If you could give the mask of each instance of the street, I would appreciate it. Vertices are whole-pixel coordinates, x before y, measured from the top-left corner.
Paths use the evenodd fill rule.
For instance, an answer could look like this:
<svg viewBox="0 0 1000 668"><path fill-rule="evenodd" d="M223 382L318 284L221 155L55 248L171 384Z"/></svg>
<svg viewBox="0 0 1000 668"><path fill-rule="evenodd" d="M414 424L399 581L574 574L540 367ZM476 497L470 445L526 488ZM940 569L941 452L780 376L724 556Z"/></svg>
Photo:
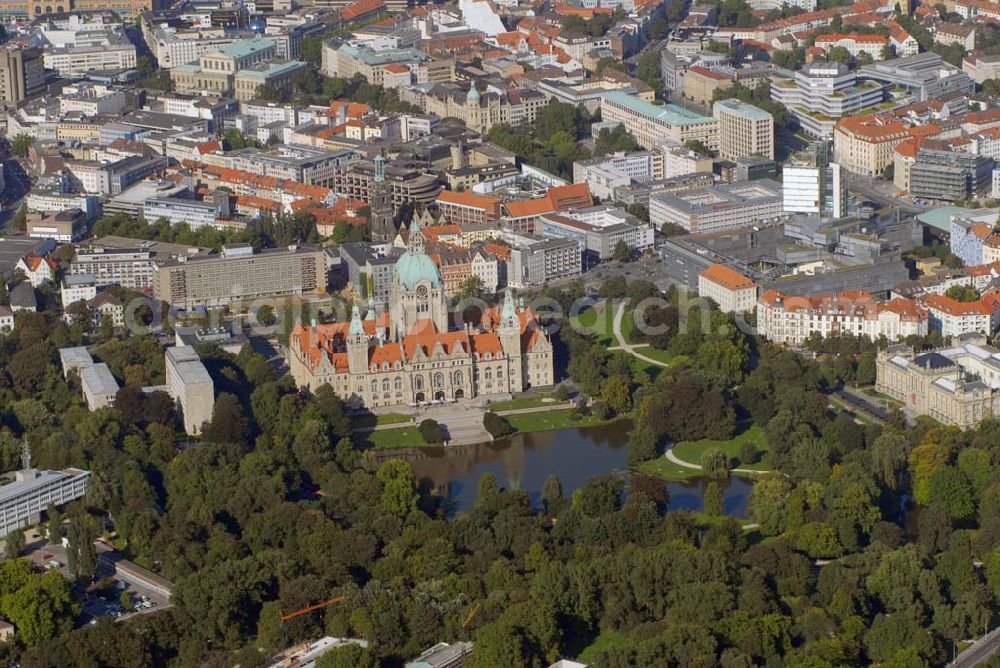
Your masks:
<svg viewBox="0 0 1000 668"><path fill-rule="evenodd" d="M958 655L955 660L947 665L956 668L969 668L987 660L991 656L1000 648L1000 627L991 631L971 645Z"/></svg>

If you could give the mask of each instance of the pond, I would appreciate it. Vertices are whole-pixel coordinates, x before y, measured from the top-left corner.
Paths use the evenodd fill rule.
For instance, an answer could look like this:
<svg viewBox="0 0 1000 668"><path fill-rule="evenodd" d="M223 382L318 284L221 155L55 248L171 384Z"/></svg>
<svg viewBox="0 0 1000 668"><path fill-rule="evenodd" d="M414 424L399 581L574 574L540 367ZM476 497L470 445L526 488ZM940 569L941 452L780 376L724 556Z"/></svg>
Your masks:
<svg viewBox="0 0 1000 668"><path fill-rule="evenodd" d="M429 479L440 493L450 498L455 510L469 509L474 505L480 476L487 472L493 473L502 488L527 490L536 506L540 506L540 493L545 480L551 473L559 476L567 498L589 478L610 473L620 473L626 477L626 490L641 489L670 510L701 511L703 487L708 483L703 479L675 482L627 471L627 446L631 425L624 420L609 425L515 435L496 443L444 448L421 448L418 456L410 459L417 477ZM747 517L752 481L734 476L724 484L725 514L737 517Z"/></svg>

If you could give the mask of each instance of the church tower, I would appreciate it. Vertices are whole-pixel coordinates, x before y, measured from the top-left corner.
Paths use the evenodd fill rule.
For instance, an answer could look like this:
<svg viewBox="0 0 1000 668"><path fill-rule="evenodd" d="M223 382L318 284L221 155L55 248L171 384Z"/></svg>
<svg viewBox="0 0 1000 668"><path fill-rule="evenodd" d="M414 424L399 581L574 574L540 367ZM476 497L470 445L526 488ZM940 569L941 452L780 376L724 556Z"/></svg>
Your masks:
<svg viewBox="0 0 1000 668"><path fill-rule="evenodd" d="M391 243L397 232L394 221L394 209L391 199L390 187L385 177L385 157L380 154L374 159L375 171L370 190L370 214L369 225L372 243Z"/></svg>
<svg viewBox="0 0 1000 668"><path fill-rule="evenodd" d="M367 373L369 358L368 352L369 348L369 340L361 320L360 306L355 304L352 311L352 315L346 340L349 370L351 374L360 374Z"/></svg>
<svg viewBox="0 0 1000 668"><path fill-rule="evenodd" d="M519 392L524 389L523 376L523 359L521 347L521 325L520 318L516 310L514 299L511 289L507 287L500 315L500 320L497 332L503 349L509 360L508 373L511 392Z"/></svg>

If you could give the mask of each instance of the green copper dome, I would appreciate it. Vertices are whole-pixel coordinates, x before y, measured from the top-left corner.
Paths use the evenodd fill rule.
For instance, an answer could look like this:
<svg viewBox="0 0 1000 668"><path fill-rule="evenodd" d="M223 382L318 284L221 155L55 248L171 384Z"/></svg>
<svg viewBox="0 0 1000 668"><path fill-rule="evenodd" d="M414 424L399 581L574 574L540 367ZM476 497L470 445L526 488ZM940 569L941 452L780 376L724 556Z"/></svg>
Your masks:
<svg viewBox="0 0 1000 668"><path fill-rule="evenodd" d="M429 256L424 253L417 253L407 252L402 255L395 265L396 276L405 289L412 290L422 281L429 281L433 287L439 287L441 283L440 274L436 266Z"/></svg>

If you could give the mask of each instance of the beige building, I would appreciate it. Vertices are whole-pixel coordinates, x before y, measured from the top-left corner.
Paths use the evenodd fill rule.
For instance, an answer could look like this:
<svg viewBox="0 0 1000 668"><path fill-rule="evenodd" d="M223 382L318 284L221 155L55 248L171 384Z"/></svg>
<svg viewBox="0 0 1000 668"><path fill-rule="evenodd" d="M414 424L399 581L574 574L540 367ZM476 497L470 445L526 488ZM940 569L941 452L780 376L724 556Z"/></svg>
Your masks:
<svg viewBox="0 0 1000 668"><path fill-rule="evenodd" d="M976 427L983 419L1000 414L1000 351L985 344L985 337L974 335L953 339L951 347L919 353L906 346L893 346L878 353L876 390L903 402L907 411L917 415L927 415L944 424L957 426L963 429Z"/></svg>
<svg viewBox="0 0 1000 668"><path fill-rule="evenodd" d="M17 48L10 47L0 49L0 101L7 105L12 106L31 96L41 92L45 86L42 50L38 48Z"/></svg>
<svg viewBox="0 0 1000 668"><path fill-rule="evenodd" d="M173 259L156 264L153 273L153 293L156 298L178 308L189 309L196 307L223 307L255 299L314 294L324 292L326 285L325 255L319 248L307 246L271 249L255 252L250 245L225 247L220 255Z"/></svg>
<svg viewBox="0 0 1000 668"><path fill-rule="evenodd" d="M703 116L680 106L670 104L662 105L654 105L638 97L615 91L607 94L602 98L601 105L602 121L607 122L620 122L642 147L648 150L656 150L664 141L669 140L682 144L688 141L699 141L711 150L717 150L719 146L718 122L715 118Z"/></svg>
<svg viewBox="0 0 1000 668"><path fill-rule="evenodd" d="M711 105L716 92L730 88L734 85L734 80L725 74L700 66L694 66L686 71L683 78L682 91L683 97L705 106Z"/></svg>
<svg viewBox="0 0 1000 668"><path fill-rule="evenodd" d="M190 435L200 434L204 423L212 420L214 406L214 384L212 379L193 346L176 346L165 349L166 383L167 392L174 400L183 421L186 433Z"/></svg>
<svg viewBox="0 0 1000 668"><path fill-rule="evenodd" d="M261 86L272 86L281 91L290 90L295 73L308 69L308 64L299 61L281 60L276 59L276 47L273 41L261 36L223 46L214 51L200 55L197 61L172 67L170 74L175 92L198 95L216 95L245 101L255 99Z"/></svg>
<svg viewBox="0 0 1000 668"><path fill-rule="evenodd" d="M799 346L814 334L824 337L847 334L874 340L884 337L890 342L910 336L927 334L929 323L928 312L909 299L897 298L887 302L877 302L868 292L856 291L813 296L797 296L785 295L773 289L763 292L757 304L757 327L759 334L771 342Z"/></svg>
<svg viewBox="0 0 1000 668"><path fill-rule="evenodd" d="M833 128L834 152L837 163L852 173L870 176L878 176L888 165L893 164L894 152L897 145L911 136L905 127L900 121L890 118L884 118L877 115L847 117L840 119Z"/></svg>
<svg viewBox="0 0 1000 668"><path fill-rule="evenodd" d="M713 106L713 116L718 121L719 135L719 154L723 159L734 160L755 155L774 160L774 120L771 114L752 105L744 103L735 98L716 102Z"/></svg>
<svg viewBox="0 0 1000 668"><path fill-rule="evenodd" d="M757 296L757 286L751 279L736 271L722 264L716 263L699 273L698 292L699 297L709 298L715 301L723 312L751 312L755 308Z"/></svg>
<svg viewBox="0 0 1000 668"><path fill-rule="evenodd" d="M372 310L364 319L356 307L349 322L312 326L298 325L290 334L290 370L297 384L314 390L327 383L352 405L371 408L416 405L464 400L482 396L509 395L534 386L546 386L554 384L552 345L530 310L517 306L509 291L500 310L489 309L479 323L458 331L450 330L444 284L436 265L426 253L419 224L413 224L408 240L408 249L395 264L388 308L377 316Z"/></svg>

